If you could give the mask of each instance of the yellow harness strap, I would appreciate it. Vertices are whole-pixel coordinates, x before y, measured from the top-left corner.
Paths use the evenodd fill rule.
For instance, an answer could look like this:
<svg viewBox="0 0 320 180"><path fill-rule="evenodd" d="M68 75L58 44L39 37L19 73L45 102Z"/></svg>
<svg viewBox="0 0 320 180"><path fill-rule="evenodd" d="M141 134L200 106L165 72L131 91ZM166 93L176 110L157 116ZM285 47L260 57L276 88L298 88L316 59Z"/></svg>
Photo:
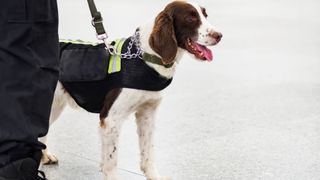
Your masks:
<svg viewBox="0 0 320 180"><path fill-rule="evenodd" d="M120 72L121 70L121 56L117 55L111 55L110 57L108 70L108 74L111 74L116 72ZM124 38L120 39L115 40L115 44L114 47L116 48L116 52L120 52L121 54L122 47L126 39Z"/></svg>
<svg viewBox="0 0 320 180"><path fill-rule="evenodd" d="M93 42L84 41L80 40L76 40L64 39L59 39L59 42L65 43L80 44L86 45L90 45L94 46L99 45L99 43Z"/></svg>

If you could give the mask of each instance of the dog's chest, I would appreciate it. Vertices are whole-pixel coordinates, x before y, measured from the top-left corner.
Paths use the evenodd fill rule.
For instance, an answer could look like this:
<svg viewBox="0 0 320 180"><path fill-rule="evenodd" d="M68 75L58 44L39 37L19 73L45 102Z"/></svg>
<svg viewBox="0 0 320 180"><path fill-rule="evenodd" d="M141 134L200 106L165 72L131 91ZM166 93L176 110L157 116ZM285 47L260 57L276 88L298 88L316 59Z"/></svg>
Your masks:
<svg viewBox="0 0 320 180"><path fill-rule="evenodd" d="M112 107L111 111L117 111L121 110L122 112L126 112L129 114L134 112L138 110L139 107L145 107L151 104L158 103L161 101L162 97L162 91L149 91L132 89L124 88L117 99L114 103Z"/></svg>

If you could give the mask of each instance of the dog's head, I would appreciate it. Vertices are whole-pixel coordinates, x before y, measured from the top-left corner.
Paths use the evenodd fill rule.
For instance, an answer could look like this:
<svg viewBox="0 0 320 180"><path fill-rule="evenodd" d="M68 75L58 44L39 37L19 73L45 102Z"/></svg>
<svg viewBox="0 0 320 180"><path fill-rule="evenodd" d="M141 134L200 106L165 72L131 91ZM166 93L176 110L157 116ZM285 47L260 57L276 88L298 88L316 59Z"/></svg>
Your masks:
<svg viewBox="0 0 320 180"><path fill-rule="evenodd" d="M206 60L211 61L213 57L212 51L206 46L212 46L217 44L221 39L223 35L219 32L215 31L212 25L208 22L207 17L206 9L194 3L190 3L185 1L174 1L166 6L164 10L157 16L149 41L151 48L162 57L163 63L168 64L172 63L175 59L178 49L181 48L185 50L191 54L197 59L202 60Z"/></svg>

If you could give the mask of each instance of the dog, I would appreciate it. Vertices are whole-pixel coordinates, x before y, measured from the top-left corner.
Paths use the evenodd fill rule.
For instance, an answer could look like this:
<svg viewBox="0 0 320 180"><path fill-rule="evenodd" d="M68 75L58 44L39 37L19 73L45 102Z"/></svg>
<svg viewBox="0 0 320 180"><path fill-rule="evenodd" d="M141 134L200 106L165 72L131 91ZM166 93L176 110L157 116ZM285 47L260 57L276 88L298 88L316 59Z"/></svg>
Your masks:
<svg viewBox="0 0 320 180"><path fill-rule="evenodd" d="M179 61L184 53L188 53L197 60L204 61L211 61L213 57L212 51L206 46L213 46L219 43L223 35L214 29L207 19L206 9L195 3L184 1L175 1L168 4L163 11L159 13L154 21L142 26L137 29L139 33L135 43L141 50L142 54L148 54L161 60L160 64L147 61L143 63L153 70L157 72L162 79L169 81L173 76ZM136 121L138 128L139 141L141 161L139 166L148 180L167 180L167 178L160 176L154 162L153 137L154 133L155 115L162 99L162 90L165 86L156 90L145 90L137 88L128 88L125 86L111 89L101 101L103 102L100 114L100 132L102 143L102 152L101 167L103 174L105 180L117 180L117 162L118 140L122 125L124 121L130 114L135 113ZM78 105L60 80L57 85L56 89L50 117L50 125L59 117L67 103L73 107ZM59 160L46 149L43 152L43 164L49 164L55 163ZM40 140L46 144L46 136Z"/></svg>

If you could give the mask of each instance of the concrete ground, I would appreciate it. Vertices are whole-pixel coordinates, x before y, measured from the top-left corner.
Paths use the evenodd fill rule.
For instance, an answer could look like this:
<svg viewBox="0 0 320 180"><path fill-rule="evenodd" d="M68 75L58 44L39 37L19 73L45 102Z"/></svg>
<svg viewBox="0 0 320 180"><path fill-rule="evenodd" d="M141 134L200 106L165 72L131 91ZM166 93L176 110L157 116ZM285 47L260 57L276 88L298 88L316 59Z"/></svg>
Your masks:
<svg viewBox="0 0 320 180"><path fill-rule="evenodd" d="M314 0L241 0L199 0L199 3L207 8L209 19L224 35L222 42L214 48L215 59L212 63L198 62L187 56L183 58L173 83L167 90L158 116L155 145L156 143L157 164L161 173L175 180L320 180L320 17L320 1ZM49 166L43 167L50 180L89 180L102 179L102 175L99 171L100 143L98 133L98 115L80 111L76 111L68 108L51 128L49 139L49 146L52 152L58 156L60 161L58 166ZM105 23L111 38L131 35L136 27L157 14L169 1L155 1L131 0L113 1L96 0L97 5L105 17ZM94 32L89 23L90 19L86 1L74 0L60 0L60 38L94 40ZM145 180L139 169L139 160L138 145L134 120L131 116L125 124L120 138L119 171L121 180Z"/></svg>

